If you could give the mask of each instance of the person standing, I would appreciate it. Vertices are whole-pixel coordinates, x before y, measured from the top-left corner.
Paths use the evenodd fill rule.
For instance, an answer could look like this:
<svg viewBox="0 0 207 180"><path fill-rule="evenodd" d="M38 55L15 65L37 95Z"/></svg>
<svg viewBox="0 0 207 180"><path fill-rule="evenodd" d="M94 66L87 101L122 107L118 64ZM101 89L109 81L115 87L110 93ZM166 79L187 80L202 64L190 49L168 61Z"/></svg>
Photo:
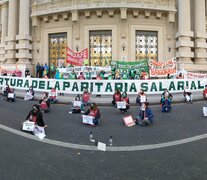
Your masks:
<svg viewBox="0 0 207 180"><path fill-rule="evenodd" d="M50 78L54 78L55 76L55 67L53 62L50 67Z"/></svg>
<svg viewBox="0 0 207 180"><path fill-rule="evenodd" d="M44 67L42 63L40 67L39 78L42 78L43 77Z"/></svg>
<svg viewBox="0 0 207 180"><path fill-rule="evenodd" d="M40 71L41 67L39 63L39 61L36 66L36 78L39 78L40 76Z"/></svg>

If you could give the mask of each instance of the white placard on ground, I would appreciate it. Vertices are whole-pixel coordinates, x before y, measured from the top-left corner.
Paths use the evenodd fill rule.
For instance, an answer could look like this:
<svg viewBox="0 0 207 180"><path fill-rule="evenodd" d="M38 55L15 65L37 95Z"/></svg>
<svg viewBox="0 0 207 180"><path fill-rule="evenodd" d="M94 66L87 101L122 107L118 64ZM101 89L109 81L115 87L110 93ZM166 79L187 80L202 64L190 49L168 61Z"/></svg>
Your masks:
<svg viewBox="0 0 207 180"><path fill-rule="evenodd" d="M203 107L203 114L205 118L207 115L207 107Z"/></svg>
<svg viewBox="0 0 207 180"><path fill-rule="evenodd" d="M98 144L97 148L102 151L106 151L106 144L101 142L98 142Z"/></svg>
<svg viewBox="0 0 207 180"><path fill-rule="evenodd" d="M136 125L135 124L134 120L133 120L132 116L127 116L123 118L124 120L125 125L129 127Z"/></svg>

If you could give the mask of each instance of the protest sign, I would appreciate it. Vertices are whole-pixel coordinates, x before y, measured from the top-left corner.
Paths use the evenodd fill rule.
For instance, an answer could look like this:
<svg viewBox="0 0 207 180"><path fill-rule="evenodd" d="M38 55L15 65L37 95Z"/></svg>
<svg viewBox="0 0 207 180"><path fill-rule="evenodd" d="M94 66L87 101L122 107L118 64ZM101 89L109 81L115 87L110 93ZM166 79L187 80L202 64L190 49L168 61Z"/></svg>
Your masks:
<svg viewBox="0 0 207 180"><path fill-rule="evenodd" d="M14 75L18 77L23 77L25 76L25 72L26 66L24 65L16 65L6 64L2 64L4 65L0 65L0 73L1 75L6 74L8 75L6 76L10 76Z"/></svg>
<svg viewBox="0 0 207 180"><path fill-rule="evenodd" d="M188 79L198 79L207 78L207 74L197 73L189 72L188 71L186 75Z"/></svg>
<svg viewBox="0 0 207 180"><path fill-rule="evenodd" d="M177 63L175 58L174 58L170 60L165 62L158 62L153 60L149 60L149 67L150 77L165 77L169 74L172 75L176 75L177 73Z"/></svg>
<svg viewBox="0 0 207 180"><path fill-rule="evenodd" d="M27 90L31 85L35 91L49 92L52 88L56 88L56 91L60 93L81 94L87 88L92 94L96 94L113 95L116 89L118 89L122 92L126 92L129 94L136 94L142 89L148 94L158 94L162 93L166 88L171 92L183 92L187 85L192 91L200 91L204 89L204 84L200 83L204 80L202 79L168 79L146 80L77 80L62 80L48 79L30 78L10 77L4 76L0 76L0 87L4 87L8 83L11 88Z"/></svg>
<svg viewBox="0 0 207 180"><path fill-rule="evenodd" d="M128 74L132 73L129 71L134 71L135 75L136 76L135 79L139 79L140 78L140 74L144 71L144 72L149 73L148 61L146 60L141 60L143 61L131 62L116 61L112 61L111 63L111 67L116 69L120 74L124 72L122 71L127 71Z"/></svg>
<svg viewBox="0 0 207 180"><path fill-rule="evenodd" d="M80 52L75 52L73 51L69 48L67 48L67 53L66 62L72 65L81 66L82 66L82 65L84 61L84 59L88 58L88 50L87 48Z"/></svg>

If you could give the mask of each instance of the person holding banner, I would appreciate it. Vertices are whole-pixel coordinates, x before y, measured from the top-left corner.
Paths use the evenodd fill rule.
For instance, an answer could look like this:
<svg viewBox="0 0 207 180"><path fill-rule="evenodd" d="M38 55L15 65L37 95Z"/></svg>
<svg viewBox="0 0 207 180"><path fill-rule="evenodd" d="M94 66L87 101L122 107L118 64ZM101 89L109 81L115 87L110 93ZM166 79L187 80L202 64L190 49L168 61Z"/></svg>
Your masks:
<svg viewBox="0 0 207 180"><path fill-rule="evenodd" d="M115 106L117 105L115 104L119 101L121 101L121 94L118 88L116 91L115 89L115 93L113 95L112 105Z"/></svg>
<svg viewBox="0 0 207 180"><path fill-rule="evenodd" d="M52 88L50 92L49 93L49 100L51 104L52 104L57 102L57 92L55 88Z"/></svg>
<svg viewBox="0 0 207 180"><path fill-rule="evenodd" d="M130 104L129 97L128 97L126 92L123 92L121 97L121 101L124 102L126 102L126 108L121 108L120 111L125 112L130 108Z"/></svg>
<svg viewBox="0 0 207 180"><path fill-rule="evenodd" d="M207 85L205 85L205 89L203 91L203 96L206 100L207 98Z"/></svg>
<svg viewBox="0 0 207 180"><path fill-rule="evenodd" d="M82 97L82 101L85 107L86 106L90 105L90 94L86 88L83 92Z"/></svg>
<svg viewBox="0 0 207 180"><path fill-rule="evenodd" d="M101 117L100 111L97 106L96 103L91 103L90 105L90 109L88 109L85 113L85 115L88 115L94 117L93 122L94 126L98 125L99 123L100 125L100 115Z"/></svg>
<svg viewBox="0 0 207 180"><path fill-rule="evenodd" d="M139 113L136 119L136 124L143 126L143 127L148 126L153 124L154 120L154 116L152 111L149 107L149 103L148 102L144 102L146 103L143 103L141 108L140 109Z"/></svg>
<svg viewBox="0 0 207 180"><path fill-rule="evenodd" d="M188 103L192 103L190 104L194 103L192 101L192 95L191 91L189 87L185 87L183 94L185 98L185 101Z"/></svg>
<svg viewBox="0 0 207 180"><path fill-rule="evenodd" d="M137 96L136 101L137 104L141 106L141 104L146 102L147 100L147 96L143 89L140 89L140 91Z"/></svg>

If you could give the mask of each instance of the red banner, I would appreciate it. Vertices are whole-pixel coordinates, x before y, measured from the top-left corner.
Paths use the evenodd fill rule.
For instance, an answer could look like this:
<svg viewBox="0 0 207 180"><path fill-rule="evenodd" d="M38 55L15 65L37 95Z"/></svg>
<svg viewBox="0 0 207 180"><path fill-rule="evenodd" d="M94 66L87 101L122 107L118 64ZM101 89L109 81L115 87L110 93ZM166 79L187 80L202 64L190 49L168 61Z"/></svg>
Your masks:
<svg viewBox="0 0 207 180"><path fill-rule="evenodd" d="M78 66L82 66L84 59L87 59L88 57L88 50L87 48L80 52L75 52L71 50L71 49L67 47L67 53L66 62L70 64Z"/></svg>
<svg viewBox="0 0 207 180"><path fill-rule="evenodd" d="M150 77L163 77L169 75L167 74L174 75L177 73L177 66L176 59L174 58L170 60L165 62L159 62L152 60L150 60L149 65Z"/></svg>

